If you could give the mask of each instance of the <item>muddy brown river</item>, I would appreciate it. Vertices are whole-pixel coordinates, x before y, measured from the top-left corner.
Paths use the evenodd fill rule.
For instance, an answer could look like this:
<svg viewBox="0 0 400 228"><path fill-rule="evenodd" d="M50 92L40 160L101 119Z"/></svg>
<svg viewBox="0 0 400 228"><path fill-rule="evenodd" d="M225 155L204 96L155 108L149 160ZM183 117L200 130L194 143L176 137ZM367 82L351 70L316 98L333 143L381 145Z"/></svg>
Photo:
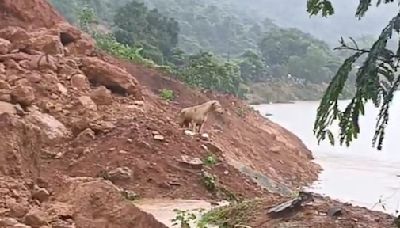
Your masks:
<svg viewBox="0 0 400 228"><path fill-rule="evenodd" d="M286 128L296 134L306 145L313 152L316 162L320 164L324 170L320 173L319 180L309 187L314 191L345 202L350 202L356 205L367 207L374 210L384 211L388 213L393 213L400 208L400 103L400 94L397 94L393 102L390 114L389 125L386 132L383 151L378 151L372 148L372 140L376 118L378 111L370 103L366 108L366 115L361 118L361 133L358 139L352 143L350 147L338 146L332 146L326 142L319 145L313 134L313 124L319 102L297 102L293 104L278 104L254 106L255 109L260 111L264 116L267 112L273 115L266 117ZM340 106L346 105L348 101L341 101Z"/></svg>

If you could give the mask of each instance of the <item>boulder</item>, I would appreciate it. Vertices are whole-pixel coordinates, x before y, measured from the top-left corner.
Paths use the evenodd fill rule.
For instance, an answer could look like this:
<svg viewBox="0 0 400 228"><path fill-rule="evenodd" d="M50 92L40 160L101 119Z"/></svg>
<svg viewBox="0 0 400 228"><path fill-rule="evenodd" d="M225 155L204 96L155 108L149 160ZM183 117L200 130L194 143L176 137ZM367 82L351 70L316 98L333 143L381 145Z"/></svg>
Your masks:
<svg viewBox="0 0 400 228"><path fill-rule="evenodd" d="M32 105L33 101L35 100L35 96L33 88L29 86L20 85L18 86L12 90L11 97L12 101L19 104L24 107L24 106L28 106Z"/></svg>
<svg viewBox="0 0 400 228"><path fill-rule="evenodd" d="M7 102L1 101L0 102L0 115L4 113L15 114L16 114L16 110L14 106L11 104Z"/></svg>
<svg viewBox="0 0 400 228"><path fill-rule="evenodd" d="M7 82L4 80L0 79L0 89L4 89L9 90L11 89L11 87L8 82Z"/></svg>
<svg viewBox="0 0 400 228"><path fill-rule="evenodd" d="M94 102L98 105L111 105L113 101L111 91L106 88L107 87L101 86L92 91L90 95L90 96Z"/></svg>
<svg viewBox="0 0 400 228"><path fill-rule="evenodd" d="M34 227L40 227L48 224L49 217L48 214L42 211L37 208L32 208L25 217L25 224Z"/></svg>
<svg viewBox="0 0 400 228"><path fill-rule="evenodd" d="M93 140L95 139L95 133L92 129L88 128L85 129L85 130L80 133L79 134L76 138L77 141L82 142Z"/></svg>
<svg viewBox="0 0 400 228"><path fill-rule="evenodd" d="M53 56L44 54L42 55L35 55L31 56L29 62L23 65L24 68L33 70L36 69L41 70L46 69L53 70L53 71L57 70L57 65L56 60Z"/></svg>
<svg viewBox="0 0 400 228"><path fill-rule="evenodd" d="M3 63L0 63L0 75L3 74L5 74L6 73L5 66Z"/></svg>
<svg viewBox="0 0 400 228"><path fill-rule="evenodd" d="M95 43L94 42L90 37L87 37L84 39L77 40L77 41L66 46L65 51L65 55L82 55L86 56L91 55L95 47Z"/></svg>
<svg viewBox="0 0 400 228"><path fill-rule="evenodd" d="M70 134L69 130L59 121L57 119L50 115L36 110L30 110L29 114L26 118L40 127L43 133L49 141L56 141L67 138Z"/></svg>
<svg viewBox="0 0 400 228"><path fill-rule="evenodd" d="M63 46L60 40L60 37L55 35L51 35L40 33L36 34L38 35L31 36L30 44L31 42L30 48L34 50L43 52L46 54L55 55L59 54L63 54Z"/></svg>
<svg viewBox="0 0 400 228"><path fill-rule="evenodd" d="M74 88L82 90L85 90L90 88L90 86L86 76L82 74L76 74L71 77L71 86Z"/></svg>
<svg viewBox="0 0 400 228"><path fill-rule="evenodd" d="M12 41L12 49L20 49L28 47L30 43L29 38L30 40L30 36L27 31L19 27L10 26L1 30L0 31L0 37L7 40Z"/></svg>
<svg viewBox="0 0 400 228"><path fill-rule="evenodd" d="M14 202L16 203L10 203L8 206L10 210L10 214L12 217L21 218L25 216L28 212L29 211L29 207L27 202L25 203L18 203Z"/></svg>
<svg viewBox="0 0 400 228"><path fill-rule="evenodd" d="M41 202L47 201L50 195L50 193L46 190L48 189L43 188L35 187L33 191L32 192L32 198L40 201Z"/></svg>
<svg viewBox="0 0 400 228"><path fill-rule="evenodd" d="M164 141L164 139L165 139L163 135L157 134L153 136L153 139L159 141Z"/></svg>
<svg viewBox="0 0 400 228"><path fill-rule="evenodd" d="M82 96L78 98L78 100L82 106L86 108L87 109L94 111L97 111L97 106L89 96Z"/></svg>
<svg viewBox="0 0 400 228"><path fill-rule="evenodd" d="M115 93L122 94L129 94L138 95L137 87L137 83L135 79L125 70L119 67L106 62L94 57L87 57L82 59L82 70L88 78L91 83L97 85L102 85L106 87Z"/></svg>
<svg viewBox="0 0 400 228"><path fill-rule="evenodd" d="M118 168L117 168L108 172L107 176L107 180L108 179L113 182L115 181L122 180L129 180L132 176L132 170L127 167L120 167Z"/></svg>
<svg viewBox="0 0 400 228"><path fill-rule="evenodd" d="M63 84L59 83L57 83L58 90L61 94L65 96L66 95L68 95L68 90Z"/></svg>
<svg viewBox="0 0 400 228"><path fill-rule="evenodd" d="M16 219L12 218L0 218L0 227L12 227L17 224L18 224L18 221Z"/></svg>
<svg viewBox="0 0 400 228"><path fill-rule="evenodd" d="M0 55L3 55L9 53L9 52L11 49L11 42L7 40L0 38Z"/></svg>

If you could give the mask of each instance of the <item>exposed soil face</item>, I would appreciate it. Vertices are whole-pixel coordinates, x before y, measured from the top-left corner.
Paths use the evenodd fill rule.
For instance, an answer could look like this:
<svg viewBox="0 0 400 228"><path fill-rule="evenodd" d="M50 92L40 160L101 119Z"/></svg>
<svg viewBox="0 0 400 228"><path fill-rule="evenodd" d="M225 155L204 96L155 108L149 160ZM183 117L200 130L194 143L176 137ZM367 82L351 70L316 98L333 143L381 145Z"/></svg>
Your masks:
<svg viewBox="0 0 400 228"><path fill-rule="evenodd" d="M151 216L141 211L130 201L139 198L201 199L206 200L239 199L250 199L254 197L280 198L280 196L264 189L238 169L237 164L244 165L264 175L269 180L291 188L303 186L316 179L319 167L312 162L312 156L299 139L284 129L264 119L245 104L230 96L196 91L153 70L112 58L96 51L92 39L64 21L44 0L22 1L5 0L0 3L0 117L0 226L61 227L166 227ZM176 115L180 108L201 103L210 99L218 99L227 110L223 116L211 116L205 128L209 138L187 135L177 126ZM165 102L158 97L158 89L171 88L177 96L173 102ZM203 160L212 153L218 158L218 163L207 167L203 162L189 162Z"/></svg>

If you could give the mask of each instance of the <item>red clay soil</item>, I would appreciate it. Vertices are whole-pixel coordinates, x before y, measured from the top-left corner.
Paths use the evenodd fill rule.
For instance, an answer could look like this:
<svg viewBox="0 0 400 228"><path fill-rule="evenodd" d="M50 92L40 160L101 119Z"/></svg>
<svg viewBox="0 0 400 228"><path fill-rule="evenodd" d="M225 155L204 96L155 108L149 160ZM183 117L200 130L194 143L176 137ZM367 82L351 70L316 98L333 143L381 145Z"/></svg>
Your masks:
<svg viewBox="0 0 400 228"><path fill-rule="evenodd" d="M139 211L129 200L138 197L146 198L219 199L246 199L257 197L281 198L275 194L267 192L234 167L235 162L240 162L263 174L278 183L293 188L309 184L317 178L319 166L313 163L311 153L299 139L286 130L263 118L243 103L228 95L206 94L194 90L151 69L118 60L96 52L93 41L86 35L62 20L45 0L2 0L0 4L0 132L0 227L25 224L34 227L164 227L151 216ZM210 136L208 140L186 135L177 125L176 116L180 108L201 103L210 99L218 99L226 109L224 116L212 116L204 129ZM194 159L204 159L211 152L217 156L219 161L216 165L208 167L201 164L188 164L180 160L185 156ZM158 89L171 88L177 96L173 102L164 102L158 95ZM205 172L215 175L217 189L210 191L206 188L203 176Z"/></svg>

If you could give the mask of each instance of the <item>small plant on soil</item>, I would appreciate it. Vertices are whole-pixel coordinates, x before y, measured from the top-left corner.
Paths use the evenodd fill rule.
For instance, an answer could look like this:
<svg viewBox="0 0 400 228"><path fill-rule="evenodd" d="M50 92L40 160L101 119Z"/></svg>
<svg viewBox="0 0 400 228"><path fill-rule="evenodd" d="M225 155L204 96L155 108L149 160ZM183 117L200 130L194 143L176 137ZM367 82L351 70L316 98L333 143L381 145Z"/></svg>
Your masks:
<svg viewBox="0 0 400 228"><path fill-rule="evenodd" d="M174 222L173 223L173 226L178 226L179 224L181 228L190 228L190 223L191 221L195 221L197 218L196 214L194 212L198 211L201 213L205 210L203 209L195 209L190 211L188 210L183 210L175 209L173 210L176 214L176 217L170 221ZM207 227L203 227L201 228L205 228Z"/></svg>
<svg viewBox="0 0 400 228"><path fill-rule="evenodd" d="M246 117L247 111L244 107L238 107L236 110L237 115L242 118Z"/></svg>
<svg viewBox="0 0 400 228"><path fill-rule="evenodd" d="M203 159L203 163L208 166L212 166L216 164L218 161L217 156L215 154L209 153L206 158Z"/></svg>
<svg viewBox="0 0 400 228"><path fill-rule="evenodd" d="M162 89L160 93L160 97L165 100L168 101L172 101L174 98L174 92L172 90L166 89Z"/></svg>
<svg viewBox="0 0 400 228"><path fill-rule="evenodd" d="M206 190L208 190L212 192L216 191L217 187L217 180L215 175L209 173L204 171L202 174L203 178L202 178L204 186L208 189Z"/></svg>

